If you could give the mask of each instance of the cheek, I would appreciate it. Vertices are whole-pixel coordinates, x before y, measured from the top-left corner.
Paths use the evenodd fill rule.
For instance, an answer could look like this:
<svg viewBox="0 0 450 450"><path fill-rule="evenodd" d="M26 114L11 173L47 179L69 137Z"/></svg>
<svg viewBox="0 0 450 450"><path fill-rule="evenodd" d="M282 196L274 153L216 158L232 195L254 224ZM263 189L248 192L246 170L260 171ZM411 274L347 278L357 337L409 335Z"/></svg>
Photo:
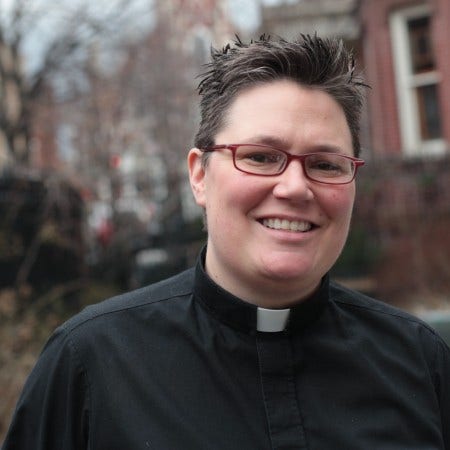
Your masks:
<svg viewBox="0 0 450 450"><path fill-rule="evenodd" d="M349 223L352 213L355 193L353 188L348 187L340 188L323 196L321 202L323 210L330 220L339 222L344 225Z"/></svg>
<svg viewBox="0 0 450 450"><path fill-rule="evenodd" d="M205 185L205 205L208 222L208 228L211 232L211 227L218 229L217 232L224 232L233 222L233 211L239 208L241 200L239 196L239 192L235 187L235 185L229 177L219 176L216 174L207 178Z"/></svg>
<svg viewBox="0 0 450 450"><path fill-rule="evenodd" d="M211 177L207 180L206 189L208 193L206 203L208 208L216 214L222 216L229 214L240 214L248 212L262 201L267 195L267 187L264 185L246 175L236 171L227 171L224 173L220 172Z"/></svg>

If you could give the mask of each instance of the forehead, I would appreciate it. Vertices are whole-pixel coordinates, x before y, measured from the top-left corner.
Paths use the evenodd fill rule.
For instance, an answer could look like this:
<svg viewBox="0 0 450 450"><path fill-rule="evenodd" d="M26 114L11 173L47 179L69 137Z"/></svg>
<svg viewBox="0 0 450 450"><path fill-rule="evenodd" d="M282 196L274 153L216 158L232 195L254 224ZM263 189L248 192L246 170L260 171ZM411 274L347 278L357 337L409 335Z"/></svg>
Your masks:
<svg viewBox="0 0 450 450"><path fill-rule="evenodd" d="M270 135L295 144L298 140L314 141L318 140L335 141L345 148L352 147L351 135L344 112L336 100L329 94L316 88L306 87L289 80L280 80L272 82L254 85L238 93L228 108L223 126L216 137L216 143L239 143L261 134Z"/></svg>

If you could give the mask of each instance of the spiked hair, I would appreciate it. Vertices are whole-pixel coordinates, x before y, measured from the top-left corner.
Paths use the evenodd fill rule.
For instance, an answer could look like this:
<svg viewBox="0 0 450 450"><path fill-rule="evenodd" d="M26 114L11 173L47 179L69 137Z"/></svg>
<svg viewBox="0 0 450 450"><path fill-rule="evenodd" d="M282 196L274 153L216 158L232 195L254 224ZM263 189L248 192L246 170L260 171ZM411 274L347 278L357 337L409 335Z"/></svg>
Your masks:
<svg viewBox="0 0 450 450"><path fill-rule="evenodd" d="M194 143L197 148L204 148L215 144L215 136L224 125L225 116L232 102L242 90L260 84L283 79L291 80L305 87L322 90L332 96L343 109L352 136L354 155L358 156L360 152L359 125L363 101L362 87L366 86L360 77L355 75L355 65L352 53L344 47L342 39L324 39L314 36L301 34L297 39L291 42L281 38L273 39L269 36L263 35L257 40L244 43L237 36L232 45L228 44L221 50L211 49L211 62L205 65L207 71L200 76L201 80L198 87L198 91L201 97L200 105L201 121Z"/></svg>

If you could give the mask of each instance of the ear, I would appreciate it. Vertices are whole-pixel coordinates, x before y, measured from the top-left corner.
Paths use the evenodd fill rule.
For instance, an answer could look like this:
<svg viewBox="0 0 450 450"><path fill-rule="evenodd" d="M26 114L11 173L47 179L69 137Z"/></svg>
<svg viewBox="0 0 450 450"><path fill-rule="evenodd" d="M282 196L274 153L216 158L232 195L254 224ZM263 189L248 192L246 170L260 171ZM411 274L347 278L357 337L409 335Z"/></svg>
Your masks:
<svg viewBox="0 0 450 450"><path fill-rule="evenodd" d="M191 188L196 202L199 206L205 207L206 202L205 199L205 169L202 164L202 153L198 148L194 148L189 151L187 162L188 162L189 176Z"/></svg>

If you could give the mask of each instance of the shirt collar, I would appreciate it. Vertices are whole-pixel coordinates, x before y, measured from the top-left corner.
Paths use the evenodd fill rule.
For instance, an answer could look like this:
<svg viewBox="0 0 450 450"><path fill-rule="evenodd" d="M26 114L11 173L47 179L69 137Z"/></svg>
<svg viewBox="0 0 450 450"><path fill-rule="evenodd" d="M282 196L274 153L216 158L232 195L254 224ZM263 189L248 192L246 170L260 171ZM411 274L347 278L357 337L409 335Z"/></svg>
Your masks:
<svg viewBox="0 0 450 450"><path fill-rule="evenodd" d="M208 275L204 269L204 259L206 252L206 247L201 253L197 263L195 273L194 296L208 311L214 317L232 327L241 331L253 334L257 332L275 332L279 331L294 332L300 331L319 318L329 298L329 278L327 274L323 279L319 287L311 296L286 310L267 310L244 301L230 293L215 283Z"/></svg>

